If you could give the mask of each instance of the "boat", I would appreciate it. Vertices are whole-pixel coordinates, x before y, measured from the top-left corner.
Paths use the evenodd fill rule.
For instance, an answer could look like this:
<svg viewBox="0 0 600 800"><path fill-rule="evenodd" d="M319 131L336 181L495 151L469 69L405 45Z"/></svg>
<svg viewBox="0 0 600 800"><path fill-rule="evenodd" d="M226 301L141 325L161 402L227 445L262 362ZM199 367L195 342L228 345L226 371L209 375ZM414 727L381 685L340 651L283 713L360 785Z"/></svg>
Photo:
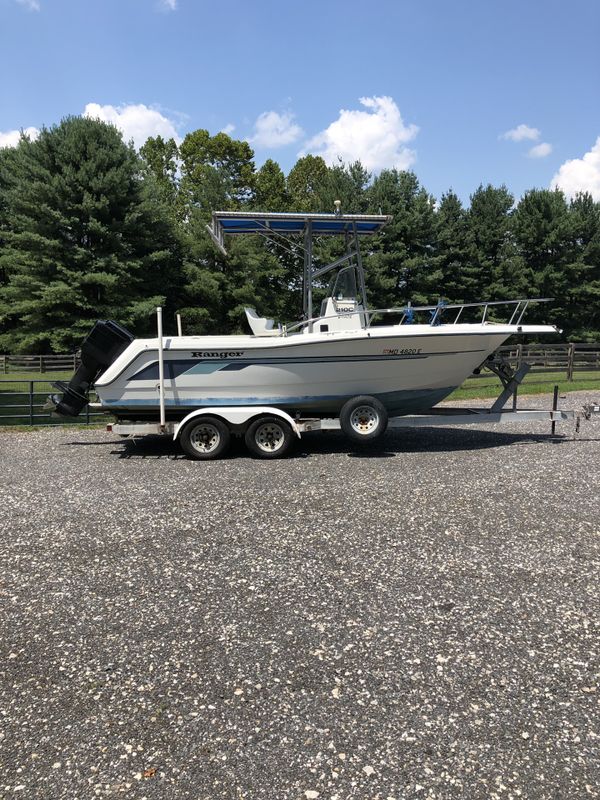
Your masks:
<svg viewBox="0 0 600 800"><path fill-rule="evenodd" d="M166 420L182 420L194 410L203 408L270 407L283 410L291 416L329 417L339 415L347 401L360 395L376 398L390 417L418 413L440 403L514 334L541 336L558 332L554 325L524 325L523 317L531 302L546 302L546 298L460 304L444 304L378 309L369 309L359 241L383 232L391 217L384 215L356 215L340 213L339 204L333 214L287 213L215 212L207 227L216 247L226 254L226 237L254 234L271 238L296 237L304 251L302 319L294 324L278 324L249 308L245 310L251 334L198 336L182 334L138 339L115 321L99 321L81 347L81 365L69 383L56 383L60 393L50 398L53 409L62 416L77 415L87 403L92 384L102 410L121 420L154 420L161 411ZM341 236L345 241L345 253L328 265L316 265L313 255L316 237ZM333 274L316 315L312 315L315 291ZM497 321L501 306L508 310L506 322Z"/></svg>

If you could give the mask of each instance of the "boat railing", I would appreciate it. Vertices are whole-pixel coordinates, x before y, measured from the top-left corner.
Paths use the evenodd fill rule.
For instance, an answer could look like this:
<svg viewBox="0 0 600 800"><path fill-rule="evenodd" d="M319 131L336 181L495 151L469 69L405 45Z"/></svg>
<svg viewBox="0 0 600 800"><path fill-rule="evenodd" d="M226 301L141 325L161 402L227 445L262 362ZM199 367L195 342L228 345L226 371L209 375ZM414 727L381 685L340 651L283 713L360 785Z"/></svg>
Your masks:
<svg viewBox="0 0 600 800"><path fill-rule="evenodd" d="M350 312L346 312L348 316L355 314L363 315L366 323L363 327L370 328L374 317L385 315L400 315L399 325L416 323L416 316L425 313L430 313L428 324L432 326L440 325L442 316L446 315L445 323L454 325L458 323L465 309L481 309L480 325L487 322L491 307L506 306L512 307L512 312L505 322L494 320L495 324L520 325L529 305L535 303L544 303L551 302L554 298L523 298L511 300L484 301L469 303L447 303L441 300L435 305L414 306L409 302L406 306L374 309L360 309ZM340 313L324 316L320 316L300 321L291 325L284 325L282 329L282 335L286 335L295 330L300 330L316 323L330 319L337 319L345 313ZM452 320L448 319L448 312L455 312Z"/></svg>

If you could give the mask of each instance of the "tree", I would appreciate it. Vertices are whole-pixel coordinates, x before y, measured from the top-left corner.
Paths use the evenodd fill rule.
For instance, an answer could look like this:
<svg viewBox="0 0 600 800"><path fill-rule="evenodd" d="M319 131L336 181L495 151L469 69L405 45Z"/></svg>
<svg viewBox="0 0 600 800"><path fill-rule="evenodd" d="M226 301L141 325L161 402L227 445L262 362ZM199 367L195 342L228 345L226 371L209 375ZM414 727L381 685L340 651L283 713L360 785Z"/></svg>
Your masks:
<svg viewBox="0 0 600 800"><path fill-rule="evenodd" d="M573 297L577 306L572 322L575 338L598 342L600 338L600 203L595 201L588 192L579 194L571 201L569 211L571 220L577 264L576 271L579 277L577 285L573 287Z"/></svg>
<svg viewBox="0 0 600 800"><path fill-rule="evenodd" d="M6 181L5 177L8 164L13 152L13 148L6 148L0 148L0 298L1 296L2 288L8 283L8 275L5 264L6 259L4 258L8 225L8 202ZM8 307L5 306L0 299L0 338L6 330L8 323Z"/></svg>
<svg viewBox="0 0 600 800"><path fill-rule="evenodd" d="M181 189L188 212L192 206L198 207L207 219L214 210L236 210L253 199L255 187L254 153L247 142L235 140L221 132L212 137L206 129L200 129L186 135L179 149L181 160Z"/></svg>
<svg viewBox="0 0 600 800"><path fill-rule="evenodd" d="M7 171L14 152L14 148L5 147L0 149L0 288L7 283L8 277L1 258L2 253L6 244L6 236L8 224L8 188L6 180Z"/></svg>
<svg viewBox="0 0 600 800"><path fill-rule="evenodd" d="M341 212L354 214L365 213L368 205L367 187L371 179L370 173L362 166L361 162L357 161L347 165L341 162L329 168L324 180L320 193L322 204L322 210L330 213L334 211L336 199L341 201Z"/></svg>
<svg viewBox="0 0 600 800"><path fill-rule="evenodd" d="M465 302L465 298L471 293L472 289L465 280L465 267L469 258L469 237L468 214L457 195L450 191L443 195L435 216L435 256L431 259L432 265L423 278L429 297L442 296L452 302Z"/></svg>
<svg viewBox="0 0 600 800"><path fill-rule="evenodd" d="M571 331L577 304L576 298L581 269L577 261L572 220L564 194L559 190L534 190L527 191L520 201L514 215L514 232L519 249L526 265L532 273L534 283L532 287L534 296L554 298L552 318L563 328ZM531 309L530 320L543 320L547 315L547 310L539 305Z"/></svg>
<svg viewBox="0 0 600 800"><path fill-rule="evenodd" d="M486 186L480 185L472 195L468 218L470 234L470 252L463 271L463 278L465 289L465 301L475 302L485 300L506 299L497 295L497 291L502 291L505 261L507 256L507 244L511 234L511 212L514 202L514 197L504 185L496 187L489 184ZM508 293L514 294L514 289Z"/></svg>
<svg viewBox="0 0 600 800"><path fill-rule="evenodd" d="M0 266L9 279L0 292L0 302L10 323L0 340L0 348L22 352L66 351L76 347L97 317L114 318L130 326L139 334L151 330L154 306L174 301L180 281L178 248L164 206L151 187L141 180L141 162L132 147L124 144L117 129L100 121L71 116L49 129L43 129L36 141L21 140L10 159L3 159L0 183L4 186L7 209Z"/></svg>
<svg viewBox="0 0 600 800"><path fill-rule="evenodd" d="M372 213L392 214L393 218L373 243L369 263L371 305L386 307L409 301L419 304L437 300L437 292L431 298L427 281L427 273L435 268L435 231L434 200L420 184L414 173L394 170L382 170L368 191L369 208Z"/></svg>
<svg viewBox="0 0 600 800"><path fill-rule="evenodd" d="M314 156L309 154L299 159L287 176L287 187L290 197L290 209L299 212L322 212L328 210L324 208L323 196L328 178L328 168L321 156Z"/></svg>
<svg viewBox="0 0 600 800"><path fill-rule="evenodd" d="M198 209L192 208L182 231L182 241L184 256L184 290L179 309L181 313L185 332L196 335L227 332L218 326L223 324L225 319L224 292L225 276L223 271L224 259L217 251L206 231L206 221Z"/></svg>
<svg viewBox="0 0 600 800"><path fill-rule="evenodd" d="M150 137L140 149L140 155L144 161L146 173L154 177L162 199L174 209L177 196L177 175L179 152L176 142L173 138L165 140L160 136Z"/></svg>
<svg viewBox="0 0 600 800"><path fill-rule="evenodd" d="M286 186L285 176L279 165L271 159L268 158L256 174L255 181L255 196L253 204L257 210L261 211L282 212L287 211L289 207L289 197Z"/></svg>

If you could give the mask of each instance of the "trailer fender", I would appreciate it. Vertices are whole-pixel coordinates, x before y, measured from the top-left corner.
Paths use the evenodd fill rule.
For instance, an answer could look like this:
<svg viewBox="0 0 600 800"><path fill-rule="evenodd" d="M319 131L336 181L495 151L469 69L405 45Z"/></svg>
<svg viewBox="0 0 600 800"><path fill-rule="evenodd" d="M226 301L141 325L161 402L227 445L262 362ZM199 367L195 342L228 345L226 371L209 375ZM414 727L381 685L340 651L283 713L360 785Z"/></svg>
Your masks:
<svg viewBox="0 0 600 800"><path fill-rule="evenodd" d="M175 425L173 437L173 440L177 440L180 432L187 423L192 419L203 416L211 416L220 418L232 425L243 425L256 417L266 415L277 416L286 421L290 426L296 435L301 438L300 430L294 419L286 412L278 408L265 406L240 406L238 407L208 407L196 410L187 415L183 420Z"/></svg>

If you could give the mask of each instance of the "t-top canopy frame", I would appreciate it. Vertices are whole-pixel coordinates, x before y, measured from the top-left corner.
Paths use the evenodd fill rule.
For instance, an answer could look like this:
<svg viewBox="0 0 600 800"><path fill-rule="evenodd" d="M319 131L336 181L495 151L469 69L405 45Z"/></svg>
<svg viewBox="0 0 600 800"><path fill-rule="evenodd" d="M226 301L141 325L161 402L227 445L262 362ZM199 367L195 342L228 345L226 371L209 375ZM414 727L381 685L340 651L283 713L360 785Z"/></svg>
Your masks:
<svg viewBox="0 0 600 800"><path fill-rule="evenodd" d="M211 224L206 226L213 241L220 251L226 256L225 235L259 234L265 236L302 236L304 243L303 315L305 319L312 320L312 283L313 279L346 262L354 262L358 273L363 306L366 310L366 293L364 275L358 242L360 236L377 234L393 218L388 215L365 215L334 213L243 212L242 212L213 211ZM346 255L332 263L317 270L313 270L313 238L319 236L341 236L345 236L347 251Z"/></svg>
<svg viewBox="0 0 600 800"><path fill-rule="evenodd" d="M389 215L368 215L309 213L215 211L212 215L212 220L207 229L218 248L226 255L226 250L224 245L225 235L257 234L268 235L295 235L328 236L354 234L359 236L376 234L392 219Z"/></svg>

